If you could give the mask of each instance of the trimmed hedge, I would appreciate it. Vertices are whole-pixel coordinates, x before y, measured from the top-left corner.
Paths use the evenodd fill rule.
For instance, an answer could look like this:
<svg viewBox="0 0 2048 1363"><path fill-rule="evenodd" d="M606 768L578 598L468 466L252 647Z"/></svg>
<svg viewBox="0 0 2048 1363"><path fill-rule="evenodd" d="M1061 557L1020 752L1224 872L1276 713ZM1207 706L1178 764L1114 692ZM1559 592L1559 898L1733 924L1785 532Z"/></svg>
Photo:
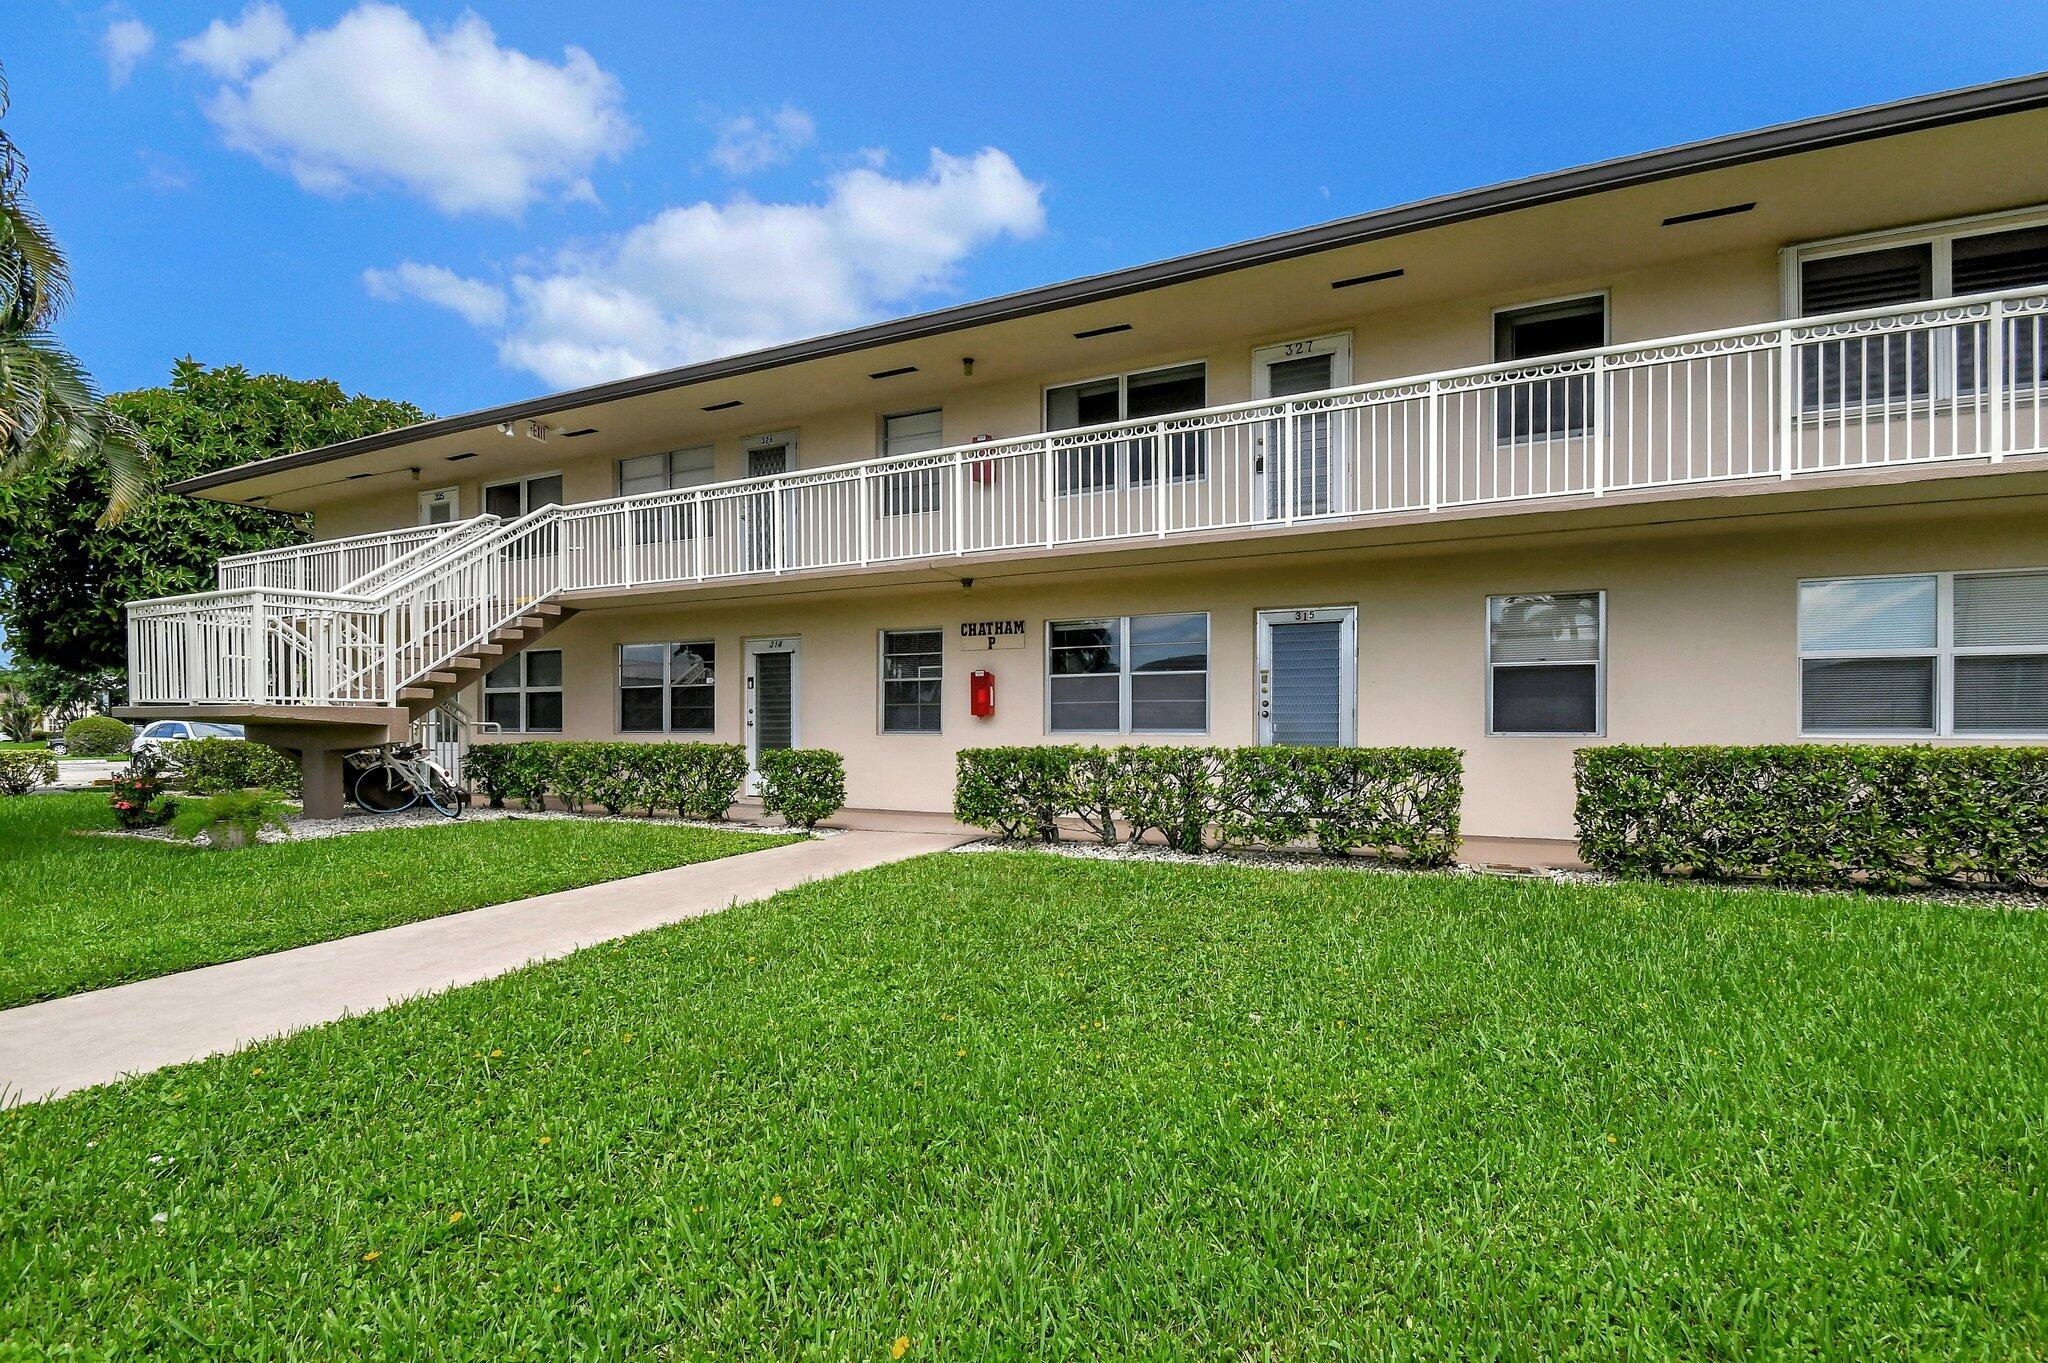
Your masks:
<svg viewBox="0 0 2048 1363"><path fill-rule="evenodd" d="M298 764L286 754L256 742L227 739L211 738L184 741L166 746L172 783L193 794L212 795L252 788L279 791L296 798L300 796L302 779Z"/></svg>
<svg viewBox="0 0 2048 1363"><path fill-rule="evenodd" d="M108 757L128 754L133 740L133 730L125 723L111 716L93 715L74 720L64 728L63 735L67 755L81 757Z"/></svg>
<svg viewBox="0 0 2048 1363"><path fill-rule="evenodd" d="M1742 747L1606 747L1581 749L1575 758L1580 855L1597 870L1619 875L1760 879L1807 886L1866 886L1886 890L1921 885L2048 887L2048 748L1936 748L1921 746L1789 745Z"/></svg>
<svg viewBox="0 0 2048 1363"><path fill-rule="evenodd" d="M745 751L738 744L532 741L472 746L464 758L467 781L486 794L492 807L501 807L510 798L538 811L550 795L577 811L596 804L611 813L676 811L682 818L721 821L738 797L748 767Z"/></svg>
<svg viewBox="0 0 2048 1363"><path fill-rule="evenodd" d="M39 786L54 783L58 777L58 766L55 758L44 751L0 751L0 796L15 796L27 794Z"/></svg>
<svg viewBox="0 0 2048 1363"><path fill-rule="evenodd" d="M788 749L763 751L758 758L763 782L762 801L764 812L781 815L790 825L808 830L843 807L846 799L845 772L840 753L823 749Z"/></svg>
<svg viewBox="0 0 2048 1363"><path fill-rule="evenodd" d="M1312 840L1325 854L1342 855L1363 849L1418 865L1443 865L1457 854L1462 786L1462 753L1450 748L1384 748L1136 746L1034 746L962 750L958 755L955 814L961 821L1013 837L1057 841L1062 818L1078 819L1106 844L1156 831L1171 847L1190 853L1231 846L1285 847Z"/></svg>

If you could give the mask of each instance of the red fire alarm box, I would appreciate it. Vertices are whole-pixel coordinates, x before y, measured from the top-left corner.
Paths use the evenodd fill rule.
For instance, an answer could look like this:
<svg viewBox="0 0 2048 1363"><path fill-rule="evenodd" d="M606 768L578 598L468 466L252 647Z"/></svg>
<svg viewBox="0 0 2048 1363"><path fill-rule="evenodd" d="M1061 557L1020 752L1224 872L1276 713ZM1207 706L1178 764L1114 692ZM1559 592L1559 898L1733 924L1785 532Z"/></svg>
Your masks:
<svg viewBox="0 0 2048 1363"><path fill-rule="evenodd" d="M993 715L995 700L995 679L993 673L984 669L972 670L970 678L970 712L975 718L986 718Z"/></svg>

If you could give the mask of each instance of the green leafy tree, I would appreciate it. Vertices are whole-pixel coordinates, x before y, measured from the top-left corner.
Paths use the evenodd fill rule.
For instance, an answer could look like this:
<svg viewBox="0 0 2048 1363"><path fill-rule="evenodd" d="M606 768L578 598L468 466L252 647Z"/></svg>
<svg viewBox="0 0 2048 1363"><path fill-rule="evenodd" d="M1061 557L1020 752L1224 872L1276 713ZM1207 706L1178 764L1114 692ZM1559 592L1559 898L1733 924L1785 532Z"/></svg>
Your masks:
<svg viewBox="0 0 2048 1363"><path fill-rule="evenodd" d="M0 614L16 659L77 675L125 667L124 603L128 600L211 590L218 557L305 541L311 533L307 518L151 490L134 503L115 530L99 524L114 489L106 467L82 463L43 468L0 488ZM169 386L113 395L107 404L147 439L166 483L275 455L363 436L426 419L411 403L348 394L336 382L251 374L241 366L207 367L188 358L175 364Z"/></svg>
<svg viewBox="0 0 2048 1363"><path fill-rule="evenodd" d="M16 479L32 471L85 466L98 470L108 490L100 512L107 524L117 520L146 494L151 479L148 447L121 416L107 407L83 366L56 339L50 328L71 293L69 268L48 227L25 198L26 166L14 142L0 130L0 479ZM5 76L0 72L0 117L9 106Z"/></svg>

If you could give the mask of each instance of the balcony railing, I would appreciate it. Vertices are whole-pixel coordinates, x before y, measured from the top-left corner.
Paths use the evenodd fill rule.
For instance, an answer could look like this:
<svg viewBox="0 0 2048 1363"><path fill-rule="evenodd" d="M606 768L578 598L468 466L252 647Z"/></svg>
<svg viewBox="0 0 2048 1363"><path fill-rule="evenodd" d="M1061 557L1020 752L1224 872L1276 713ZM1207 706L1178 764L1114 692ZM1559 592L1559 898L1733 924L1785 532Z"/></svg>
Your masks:
<svg viewBox="0 0 2048 1363"><path fill-rule="evenodd" d="M131 698L139 703L206 699L389 705L402 687L542 599L573 592L732 580L1053 548L1370 521L1377 517L1565 498L1610 498L1657 489L1978 461L2043 451L2048 435L2048 291L2032 289L1725 330L1528 361L1468 368L1274 400L539 511L504 526L480 517L357 576L349 589L214 593L131 606ZM284 585L285 569L263 569L264 588Z"/></svg>
<svg viewBox="0 0 2048 1363"><path fill-rule="evenodd" d="M217 562L217 585L222 591L254 588L323 592L353 591L361 579L438 542L468 523L450 523L415 527L283 547L223 558Z"/></svg>

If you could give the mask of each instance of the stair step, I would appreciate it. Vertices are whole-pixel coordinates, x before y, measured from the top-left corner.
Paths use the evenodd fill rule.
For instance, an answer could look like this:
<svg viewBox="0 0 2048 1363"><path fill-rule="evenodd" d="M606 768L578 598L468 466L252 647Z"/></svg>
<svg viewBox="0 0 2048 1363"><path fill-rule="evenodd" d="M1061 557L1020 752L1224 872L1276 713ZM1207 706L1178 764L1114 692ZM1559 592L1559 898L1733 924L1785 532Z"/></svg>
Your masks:
<svg viewBox="0 0 2048 1363"><path fill-rule="evenodd" d="M463 655L448 660L443 666L460 671L475 671L482 670L485 664L479 659L472 656Z"/></svg>
<svg viewBox="0 0 2048 1363"><path fill-rule="evenodd" d="M460 678L455 672L435 671L425 674L421 680L434 687L444 686L458 682Z"/></svg>
<svg viewBox="0 0 2048 1363"><path fill-rule="evenodd" d="M400 690L399 695L400 702L405 702L435 699L437 694L433 689L424 687L407 687Z"/></svg>

